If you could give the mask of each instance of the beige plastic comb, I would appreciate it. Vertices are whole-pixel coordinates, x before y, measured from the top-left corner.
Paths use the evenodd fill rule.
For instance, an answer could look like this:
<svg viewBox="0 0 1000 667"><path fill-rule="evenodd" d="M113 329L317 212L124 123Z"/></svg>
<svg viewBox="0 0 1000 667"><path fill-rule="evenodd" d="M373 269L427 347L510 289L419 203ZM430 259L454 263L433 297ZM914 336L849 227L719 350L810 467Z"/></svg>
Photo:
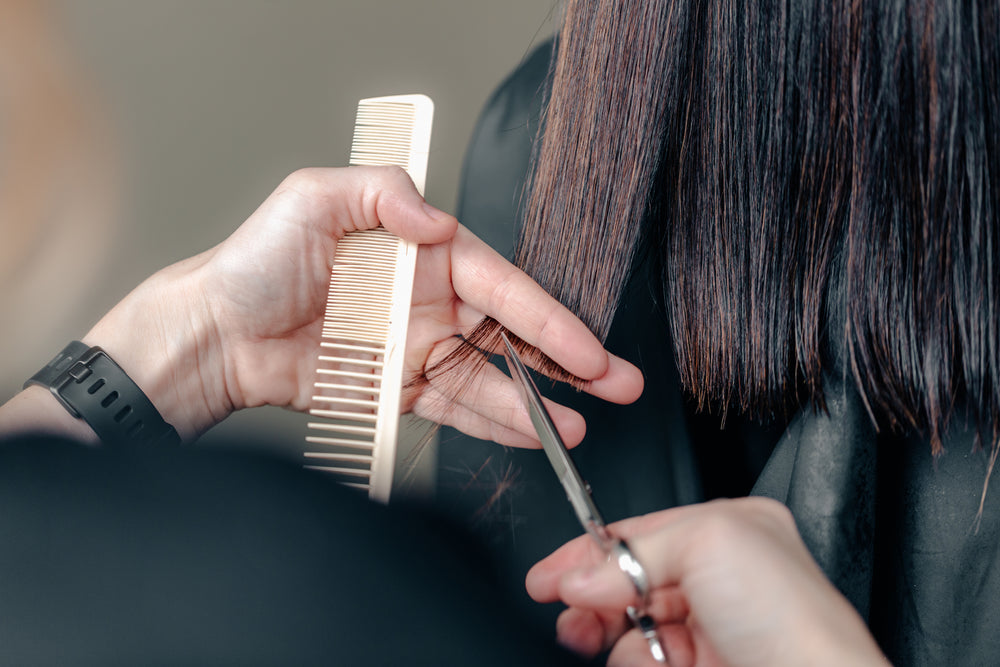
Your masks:
<svg viewBox="0 0 1000 667"><path fill-rule="evenodd" d="M338 244L334 260L318 365L318 375L310 414L318 419L307 424L314 434L305 438L316 450L304 453L314 463L308 467L328 471L345 484L368 490L370 498L386 503L390 496L397 443L405 345L417 250L416 244L405 242L382 228L348 233ZM359 101L350 161L350 165L396 165L405 169L423 195L433 113L433 102L425 95L402 95L367 99Z"/></svg>

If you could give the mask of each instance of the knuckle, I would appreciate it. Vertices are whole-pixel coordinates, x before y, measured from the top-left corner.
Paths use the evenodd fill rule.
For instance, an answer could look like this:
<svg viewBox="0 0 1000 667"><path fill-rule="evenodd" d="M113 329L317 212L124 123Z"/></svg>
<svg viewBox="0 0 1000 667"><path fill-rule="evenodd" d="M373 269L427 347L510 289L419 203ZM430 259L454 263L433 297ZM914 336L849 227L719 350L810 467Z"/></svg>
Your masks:
<svg viewBox="0 0 1000 667"><path fill-rule="evenodd" d="M314 168L300 168L288 175L283 182L283 186L290 189L303 192L312 192L320 186L321 180L318 169Z"/></svg>
<svg viewBox="0 0 1000 667"><path fill-rule="evenodd" d="M388 180L395 181L403 180L407 181L411 180L407 171L402 167L398 165L387 165L389 166L379 167L383 174L383 177Z"/></svg>
<svg viewBox="0 0 1000 667"><path fill-rule="evenodd" d="M756 541L767 535L798 533L793 515L785 505L772 499L760 497L749 497L736 500L715 501L718 510L702 518L698 525L697 539L701 547L708 549L731 549L733 544L748 544Z"/></svg>
<svg viewBox="0 0 1000 667"><path fill-rule="evenodd" d="M704 518L699 522L697 530L697 541L703 549L713 552L717 549L728 549L733 543L733 536L744 531L744 526L730 513L716 513Z"/></svg>
<svg viewBox="0 0 1000 667"><path fill-rule="evenodd" d="M489 296L488 302L491 313L495 315L503 311L514 298L515 286L513 278L511 274L506 274L499 280L495 284Z"/></svg>
<svg viewBox="0 0 1000 667"><path fill-rule="evenodd" d="M363 167L364 175L369 186L375 189L382 189L398 187L403 184L408 184L412 182L406 170L400 166L396 165L387 165L383 166L377 166Z"/></svg>
<svg viewBox="0 0 1000 667"><path fill-rule="evenodd" d="M553 321L551 317L545 317L541 322L534 334L536 340L543 346L547 338L551 335L555 338L555 333L549 330L553 329L552 325Z"/></svg>
<svg viewBox="0 0 1000 667"><path fill-rule="evenodd" d="M362 175L363 191L363 198L367 211L372 215L376 215L383 205L396 201L408 191L414 189L408 173L401 167L397 166L375 166L366 168Z"/></svg>
<svg viewBox="0 0 1000 667"><path fill-rule="evenodd" d="M770 498L760 497L753 497L748 499L746 506L752 510L774 522L784 528L794 528L796 524L793 514L786 505Z"/></svg>

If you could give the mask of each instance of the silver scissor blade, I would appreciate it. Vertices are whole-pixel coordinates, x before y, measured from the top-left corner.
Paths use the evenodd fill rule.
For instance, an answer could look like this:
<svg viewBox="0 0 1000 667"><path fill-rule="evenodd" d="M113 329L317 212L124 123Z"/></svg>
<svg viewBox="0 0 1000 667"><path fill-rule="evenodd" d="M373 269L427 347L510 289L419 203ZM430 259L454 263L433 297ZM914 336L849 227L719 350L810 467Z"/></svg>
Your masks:
<svg viewBox="0 0 1000 667"><path fill-rule="evenodd" d="M591 495L588 485L584 482L542 401L541 396L527 369L515 351L505 333L501 332L501 337L506 348L506 357L514 380L517 385L539 439L550 463L564 489L571 504L583 528L597 540L605 550L609 550L614 541L606 529L604 521Z"/></svg>
<svg viewBox="0 0 1000 667"><path fill-rule="evenodd" d="M638 567L643 577L641 581L646 582L645 573L625 542L615 538L607 528L591 496L589 486L584 483L542 401L540 393L506 335L501 332L506 351L507 362L548 459L562 484L582 526L608 556L612 557L624 551L633 567ZM614 558L620 567L632 580L640 599L638 605L627 607L627 614L634 626L640 630L647 641L654 660L658 663L665 663L663 647L657 634L655 621L646 612L645 608L647 592L646 585L637 583L637 576L631 568L626 568L620 555Z"/></svg>

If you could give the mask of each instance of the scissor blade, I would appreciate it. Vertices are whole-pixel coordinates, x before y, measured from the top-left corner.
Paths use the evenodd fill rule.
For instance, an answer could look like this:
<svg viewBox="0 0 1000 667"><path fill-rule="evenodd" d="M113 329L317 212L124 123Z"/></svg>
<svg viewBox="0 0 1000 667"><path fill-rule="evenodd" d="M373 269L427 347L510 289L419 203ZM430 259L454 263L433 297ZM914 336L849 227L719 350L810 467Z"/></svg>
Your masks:
<svg viewBox="0 0 1000 667"><path fill-rule="evenodd" d="M501 337L505 345L507 361L540 441L549 461L565 491L583 528L595 538L605 550L609 550L613 540L606 530L604 521L592 498L589 488L583 480L557 430L527 369L517 354L506 335L501 331Z"/></svg>

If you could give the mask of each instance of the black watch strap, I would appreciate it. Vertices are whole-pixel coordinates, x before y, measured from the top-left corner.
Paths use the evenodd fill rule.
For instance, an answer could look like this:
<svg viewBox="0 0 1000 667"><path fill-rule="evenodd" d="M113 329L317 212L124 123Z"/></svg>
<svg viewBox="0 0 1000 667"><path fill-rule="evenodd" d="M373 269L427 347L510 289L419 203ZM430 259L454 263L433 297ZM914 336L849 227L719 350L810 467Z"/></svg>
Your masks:
<svg viewBox="0 0 1000 667"><path fill-rule="evenodd" d="M39 385L47 387L73 416L85 420L103 442L112 445L147 445L157 443L175 445L181 442L175 429L163 419L152 403L133 380L99 347L91 347L79 341L73 341L42 369L28 380L24 386Z"/></svg>

